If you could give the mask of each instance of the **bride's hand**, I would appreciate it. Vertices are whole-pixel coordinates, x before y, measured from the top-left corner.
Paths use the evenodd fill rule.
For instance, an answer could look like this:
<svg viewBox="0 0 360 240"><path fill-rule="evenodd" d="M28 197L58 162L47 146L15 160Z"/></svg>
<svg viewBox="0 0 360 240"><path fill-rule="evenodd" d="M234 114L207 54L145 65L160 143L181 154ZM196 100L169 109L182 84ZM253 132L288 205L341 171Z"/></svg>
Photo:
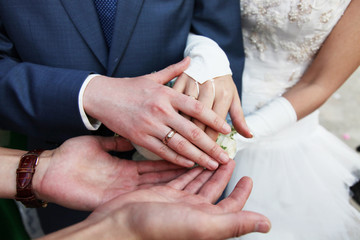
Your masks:
<svg viewBox="0 0 360 240"><path fill-rule="evenodd" d="M242 109L238 92L231 75L227 75L215 78L213 80L209 80L202 84L196 83L196 81L185 73L183 73L176 81L173 87L177 91L196 99L203 103L207 107L211 109L222 118L225 119L229 111L233 125L238 133L247 138L253 137L252 136L246 124ZM219 133L196 119L192 120L198 127L202 129L215 141Z"/></svg>

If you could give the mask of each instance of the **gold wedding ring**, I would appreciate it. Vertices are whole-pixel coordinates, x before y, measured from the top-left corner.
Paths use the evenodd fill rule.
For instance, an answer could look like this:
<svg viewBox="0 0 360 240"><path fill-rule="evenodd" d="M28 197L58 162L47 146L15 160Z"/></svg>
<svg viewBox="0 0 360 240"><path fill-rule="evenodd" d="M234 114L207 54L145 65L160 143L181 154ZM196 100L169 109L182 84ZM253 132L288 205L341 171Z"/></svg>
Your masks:
<svg viewBox="0 0 360 240"><path fill-rule="evenodd" d="M162 140L162 141L166 146L168 143L175 134L176 132L176 130L171 129Z"/></svg>

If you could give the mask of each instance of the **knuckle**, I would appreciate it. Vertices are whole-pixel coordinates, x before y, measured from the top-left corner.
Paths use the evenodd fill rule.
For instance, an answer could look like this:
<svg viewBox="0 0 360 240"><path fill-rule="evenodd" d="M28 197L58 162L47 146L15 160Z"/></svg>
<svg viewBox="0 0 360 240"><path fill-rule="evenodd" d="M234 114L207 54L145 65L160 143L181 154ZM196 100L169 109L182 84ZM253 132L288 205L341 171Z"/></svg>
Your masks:
<svg viewBox="0 0 360 240"><path fill-rule="evenodd" d="M209 157L204 153L201 153L198 158L199 162L197 162L201 165L206 167L209 163L210 161Z"/></svg>
<svg viewBox="0 0 360 240"><path fill-rule="evenodd" d="M174 163L180 163L183 159L183 158L180 154L176 154L175 158L174 159Z"/></svg>
<svg viewBox="0 0 360 240"><path fill-rule="evenodd" d="M193 128L190 133L190 139L193 143L193 141L197 141L201 136L201 134L202 130L198 128Z"/></svg>
<svg viewBox="0 0 360 240"><path fill-rule="evenodd" d="M218 156L220 153L220 148L215 142L212 147L211 147L209 152L211 156Z"/></svg>
<svg viewBox="0 0 360 240"><path fill-rule="evenodd" d="M166 155L167 151L168 151L168 147L166 145L162 145L159 150L159 155Z"/></svg>
<svg viewBox="0 0 360 240"><path fill-rule="evenodd" d="M193 109L195 114L197 115L201 115L203 113L205 105L204 107L204 104L199 101L196 101L194 105L194 108Z"/></svg>
<svg viewBox="0 0 360 240"><path fill-rule="evenodd" d="M165 105L159 102L153 102L149 104L150 112L151 114L156 116L161 115L166 115L164 116L169 117L171 114L171 112L169 108Z"/></svg>
<svg viewBox="0 0 360 240"><path fill-rule="evenodd" d="M223 123L223 121L220 117L216 116L213 121L214 126L218 128L222 127Z"/></svg>
<svg viewBox="0 0 360 240"><path fill-rule="evenodd" d="M187 141L185 140L181 140L177 142L175 146L176 151L179 152L184 152L187 148Z"/></svg>

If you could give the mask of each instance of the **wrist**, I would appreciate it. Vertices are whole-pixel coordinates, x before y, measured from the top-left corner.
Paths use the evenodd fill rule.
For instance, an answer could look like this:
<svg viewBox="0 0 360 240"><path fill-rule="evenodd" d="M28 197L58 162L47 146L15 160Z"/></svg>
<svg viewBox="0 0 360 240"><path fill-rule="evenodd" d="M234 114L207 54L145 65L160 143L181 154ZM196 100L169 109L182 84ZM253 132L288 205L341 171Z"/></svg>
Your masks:
<svg viewBox="0 0 360 240"><path fill-rule="evenodd" d="M82 101L83 107L85 114L95 119L99 120L97 112L95 111L99 109L98 106L97 108L99 102L101 101L101 86L105 86L104 80L108 79L108 77L100 75L95 75L87 84L87 85L83 91L83 97Z"/></svg>
<svg viewBox="0 0 360 240"><path fill-rule="evenodd" d="M120 235L122 239L134 240L142 238L137 237L136 231L131 231L130 224L127 212L125 207L125 211L121 209L116 210L109 214L105 214L97 212L92 213L86 220L82 222L83 226L82 227L82 232L78 232L78 236L87 236L90 238L83 238L86 239L117 239Z"/></svg>
<svg viewBox="0 0 360 240"><path fill-rule="evenodd" d="M33 180L36 170L36 168L39 162L40 156L43 150L33 150L28 152L21 156L18 167L16 171L16 191L15 200L22 202L23 205L29 208L46 207L48 203L40 200L35 196L34 191L33 184Z"/></svg>
<svg viewBox="0 0 360 240"><path fill-rule="evenodd" d="M39 157L38 164L36 167L36 169L32 180L32 184L33 192L36 198L41 200L46 201L48 200L47 196L43 192L42 190L44 189L43 184L47 184L43 180L50 163L51 158L53 154L54 150L46 150L41 153Z"/></svg>
<svg viewBox="0 0 360 240"><path fill-rule="evenodd" d="M79 110L81 117L82 120L86 128L91 131L97 130L100 126L101 124L102 123L96 120L98 119L93 118L86 113L84 109L83 98L84 100L84 92L88 85L95 77L100 76L99 74L90 74L85 80L83 83L79 92L78 101Z"/></svg>

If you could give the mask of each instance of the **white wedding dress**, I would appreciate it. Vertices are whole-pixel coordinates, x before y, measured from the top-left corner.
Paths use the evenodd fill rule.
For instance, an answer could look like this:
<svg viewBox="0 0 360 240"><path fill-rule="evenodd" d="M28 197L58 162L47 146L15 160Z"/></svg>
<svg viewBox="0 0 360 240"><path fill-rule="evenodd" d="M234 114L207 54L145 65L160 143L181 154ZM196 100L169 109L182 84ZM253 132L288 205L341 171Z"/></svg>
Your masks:
<svg viewBox="0 0 360 240"><path fill-rule="evenodd" d="M268 234L252 233L244 236L239 239L310 240L321 240L360 239L360 213L350 203L349 187L359 178L360 156L341 141L319 125L318 112L314 112L300 121L270 137L264 138L237 153L235 157L236 168L226 191L227 196L242 176L250 176L254 183L253 190L244 209L261 213L268 217L272 223L272 229ZM297 82L311 62L323 42L342 15L350 2L349 0L241 0L241 8L244 43L246 57L243 84L242 103L245 114L249 114L283 93Z"/></svg>

